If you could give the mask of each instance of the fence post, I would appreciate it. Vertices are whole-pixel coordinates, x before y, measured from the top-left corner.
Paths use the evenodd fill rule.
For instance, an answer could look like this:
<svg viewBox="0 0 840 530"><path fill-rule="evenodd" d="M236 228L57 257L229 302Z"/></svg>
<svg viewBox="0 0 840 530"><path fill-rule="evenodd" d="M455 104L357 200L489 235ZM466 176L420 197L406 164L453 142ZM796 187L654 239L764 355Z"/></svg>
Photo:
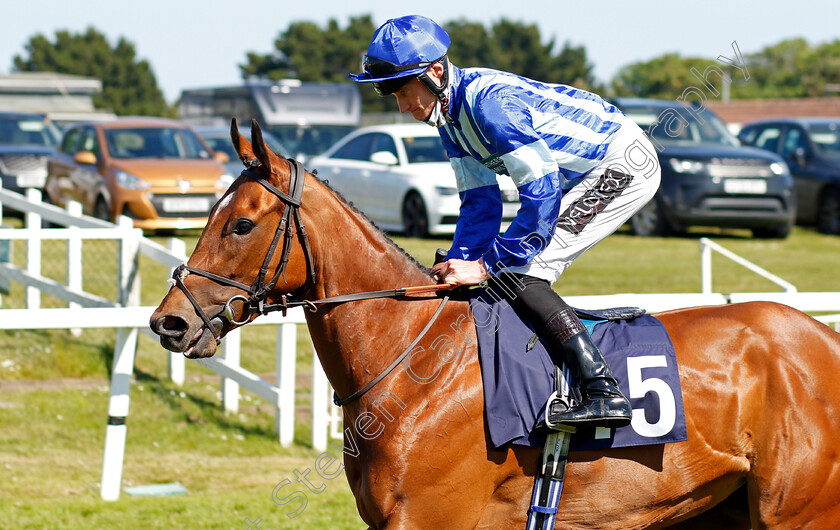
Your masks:
<svg viewBox="0 0 840 530"><path fill-rule="evenodd" d="M100 493L103 500L114 501L119 498L127 432L126 421L129 409L129 401L130 381L133 371L135 357L138 328L118 328L111 380L110 394L102 471Z"/></svg>
<svg viewBox="0 0 840 530"><path fill-rule="evenodd" d="M229 332L222 341L220 353L226 364L239 367L241 360L241 328L237 327ZM221 382L222 400L225 412L230 413L234 413L238 412L239 395L239 384L234 380L221 375Z"/></svg>
<svg viewBox="0 0 840 530"><path fill-rule="evenodd" d="M701 249L701 292L704 294L712 294L712 251L708 238L700 238L699 242Z"/></svg>
<svg viewBox="0 0 840 530"><path fill-rule="evenodd" d="M42 240L39 236L26 241L27 255L27 273L34 276L41 276L41 250ZM36 287L26 286L26 309L40 309L40 292ZM25 226L30 229L37 230L42 229L41 219L40 215L32 211L25 212ZM41 203L41 194L39 190L29 187L26 191L26 197L28 201L35 203Z"/></svg>
<svg viewBox="0 0 840 530"><path fill-rule="evenodd" d="M130 380L133 372L138 332L138 328L118 328L111 380L111 386L105 442L100 494L104 500L115 500L119 499L127 430L126 423L129 407ZM140 305L140 290L138 269L139 253L139 238L143 236L133 229L133 221L129 218L122 216L118 220L118 226L122 229L119 242L118 275L118 301L124 307Z"/></svg>
<svg viewBox="0 0 840 530"><path fill-rule="evenodd" d="M0 238L0 262L5 261L10 263L12 261L11 256L11 241L4 241ZM2 307L2 293L8 293L10 288L10 281L6 278L0 277L0 307ZM3 214L2 216L3 205L1 200L0 202L0 229L5 228L2 224ZM0 189L3 189L2 179L0 179Z"/></svg>
<svg viewBox="0 0 840 530"><path fill-rule="evenodd" d="M133 229L133 220L125 216L120 216L117 221L118 228L122 229L119 241L118 282L118 303L124 307L140 305L139 251L142 234L139 229Z"/></svg>
<svg viewBox="0 0 840 530"><path fill-rule="evenodd" d="M328 407L328 384L327 379L317 353L315 353L313 348L312 373L312 445L314 449L322 451L326 450L327 446L327 437L329 428Z"/></svg>
<svg viewBox="0 0 840 530"><path fill-rule="evenodd" d="M168 374L171 381L178 385L183 385L185 381L185 360L183 354L176 352L167 351L168 357ZM183 240L176 238L169 238L168 243L168 249L174 254L186 258L186 246Z"/></svg>
<svg viewBox="0 0 840 530"><path fill-rule="evenodd" d="M296 334L296 325L292 323L282 323L277 326L277 340L275 385L281 389L275 417L275 431L278 436L282 446L288 446L292 444L294 438L295 398Z"/></svg>
<svg viewBox="0 0 840 530"><path fill-rule="evenodd" d="M67 284L69 288L81 292L83 292L82 241L78 234L79 226L68 225L67 229L71 232L67 239ZM77 217L82 217L82 205L75 201L68 201L66 205L66 210L68 214ZM69 330L73 336L77 337L81 335L82 331L79 327ZM81 308L80 304L72 302L68 302L68 308Z"/></svg>

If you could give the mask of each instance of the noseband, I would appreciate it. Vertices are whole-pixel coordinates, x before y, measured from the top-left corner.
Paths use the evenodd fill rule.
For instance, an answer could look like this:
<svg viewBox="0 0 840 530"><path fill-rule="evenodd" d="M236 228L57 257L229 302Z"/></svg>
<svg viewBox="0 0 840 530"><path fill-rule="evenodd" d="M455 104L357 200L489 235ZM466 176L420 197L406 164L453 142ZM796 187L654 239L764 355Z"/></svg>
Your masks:
<svg viewBox="0 0 840 530"><path fill-rule="evenodd" d="M284 205L284 211L257 277L250 286L216 274L183 264L173 271L172 279L177 287L183 292L218 344L221 339L221 333L214 330L211 322L214 317L225 316L232 324L241 325L247 323L253 314L265 314L271 311L286 311L289 306L286 295L282 296L281 304L266 304L266 298L276 285L281 275L285 278L285 270L290 256L293 237L292 223L297 226L298 237L304 252L308 270L307 283L313 283L315 278L315 270L307 234L299 212L306 173L301 163L288 158L290 173L289 194L283 192L249 168L244 170L241 175L253 179L278 198ZM211 318L206 313L186 286L184 280L190 273L207 278L221 285L231 286L244 291L247 295L236 295L229 299L222 310ZM266 281L269 266L283 233L285 233L280 262L271 279ZM237 321L231 303L237 300L243 300L243 318ZM250 164L252 168L260 165L256 160Z"/></svg>

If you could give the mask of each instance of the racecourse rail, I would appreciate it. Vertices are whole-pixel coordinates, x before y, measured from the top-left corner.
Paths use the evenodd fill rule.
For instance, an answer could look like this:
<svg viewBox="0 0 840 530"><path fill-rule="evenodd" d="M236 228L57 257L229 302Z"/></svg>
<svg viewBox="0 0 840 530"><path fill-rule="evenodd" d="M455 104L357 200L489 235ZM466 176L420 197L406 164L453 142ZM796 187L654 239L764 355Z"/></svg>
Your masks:
<svg viewBox="0 0 840 530"><path fill-rule="evenodd" d="M139 255L143 255L174 269L186 260L185 246L182 240L170 239L168 248L144 237L141 230L133 228L131 219L122 216L116 225L83 215L79 204L71 202L65 210L43 203L39 191L30 189L25 196L0 188L0 220L4 206L24 213L24 229L0 228L0 245L9 245L12 240L26 241L26 269L19 268L8 262L0 262L0 283L13 281L26 287L26 309L0 309L0 329L68 329L77 333L83 328L117 328L117 336L113 364L100 493L104 500L115 500L119 497L124 454L131 377L133 373L138 333L143 332L157 339L147 325L154 307L140 306ZM635 305L654 312L692 306L715 305L756 300L772 300L809 312L837 312L817 318L840 331L840 292L801 293L791 284L707 239L701 238L702 293L638 294L632 293L590 296L570 296L566 298L571 305L588 309ZM275 406L275 431L284 447L292 443L294 431L296 336L297 324L305 323L302 307L288 311L286 318L277 313L258 318L251 325L277 325L276 368L275 384L270 384L240 366L240 334L238 329L228 334L222 342L219 356L194 361L221 375L222 403L226 411L237 412L240 386ZM82 240L106 239L119 241L117 264L117 302L82 291ZM738 293L724 294L712 292L711 252L717 252L780 286L783 293ZM313 354L312 377L312 446L320 451L326 449L328 437L341 437L339 410L329 401L330 387L317 356ZM67 240L67 286L41 275L41 244L42 240ZM180 385L185 380L185 362L182 354L167 352L169 377ZM68 308L40 308L41 292L68 302ZM68 228L42 228L44 220Z"/></svg>

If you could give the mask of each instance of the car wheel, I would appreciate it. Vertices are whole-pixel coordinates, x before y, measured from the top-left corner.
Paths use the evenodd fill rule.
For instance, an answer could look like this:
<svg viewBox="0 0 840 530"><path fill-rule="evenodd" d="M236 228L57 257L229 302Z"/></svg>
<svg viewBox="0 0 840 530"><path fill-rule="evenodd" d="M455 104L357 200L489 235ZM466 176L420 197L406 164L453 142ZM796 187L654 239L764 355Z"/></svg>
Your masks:
<svg viewBox="0 0 840 530"><path fill-rule="evenodd" d="M94 209L94 217L106 221L111 222L110 210L104 198L99 197L96 202Z"/></svg>
<svg viewBox="0 0 840 530"><path fill-rule="evenodd" d="M664 236L670 235L673 231L665 218L660 205L657 199L653 198L646 204L631 218L630 223L633 234L643 237Z"/></svg>
<svg viewBox="0 0 840 530"><path fill-rule="evenodd" d="M428 236L428 217L426 207L422 197L416 192L412 191L407 195L403 204L402 212L404 232L404 236L420 238Z"/></svg>
<svg viewBox="0 0 840 530"><path fill-rule="evenodd" d="M817 227L820 232L828 234L840 234L840 191L835 189L825 190L820 200L817 211Z"/></svg>
<svg viewBox="0 0 840 530"><path fill-rule="evenodd" d="M753 237L763 239L782 239L787 238L791 231L792 230L793 222L789 222L779 226L752 228Z"/></svg>

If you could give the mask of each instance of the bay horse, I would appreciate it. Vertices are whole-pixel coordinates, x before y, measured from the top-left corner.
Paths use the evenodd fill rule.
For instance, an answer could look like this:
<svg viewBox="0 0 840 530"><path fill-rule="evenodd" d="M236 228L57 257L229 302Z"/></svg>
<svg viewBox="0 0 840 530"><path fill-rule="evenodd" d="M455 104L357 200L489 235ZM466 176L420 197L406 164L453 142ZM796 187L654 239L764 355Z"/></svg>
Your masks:
<svg viewBox="0 0 840 530"><path fill-rule="evenodd" d="M679 365L688 437L683 443L571 453L556 524L557 528L658 528L671 526L703 528L840 528L840 365L840 333L785 305L758 302L668 311L657 315L671 335ZM380 376L374 388L343 406L346 475L362 519L372 528L523 528L541 449L512 445L496 451L488 439L475 334L466 303L452 300L443 307L439 296L410 299L404 296L307 305L306 317L315 350L338 397L351 396ZM434 284L429 273L334 191L294 161L275 154L265 146L258 125L252 121L252 145L232 126L232 141L246 169L216 205L187 265L174 275L179 288L171 288L149 321L164 347L192 358L213 356L220 337L266 308L283 309L294 300L322 300L354 293ZM385 370L427 327L404 366L385 374Z"/></svg>

